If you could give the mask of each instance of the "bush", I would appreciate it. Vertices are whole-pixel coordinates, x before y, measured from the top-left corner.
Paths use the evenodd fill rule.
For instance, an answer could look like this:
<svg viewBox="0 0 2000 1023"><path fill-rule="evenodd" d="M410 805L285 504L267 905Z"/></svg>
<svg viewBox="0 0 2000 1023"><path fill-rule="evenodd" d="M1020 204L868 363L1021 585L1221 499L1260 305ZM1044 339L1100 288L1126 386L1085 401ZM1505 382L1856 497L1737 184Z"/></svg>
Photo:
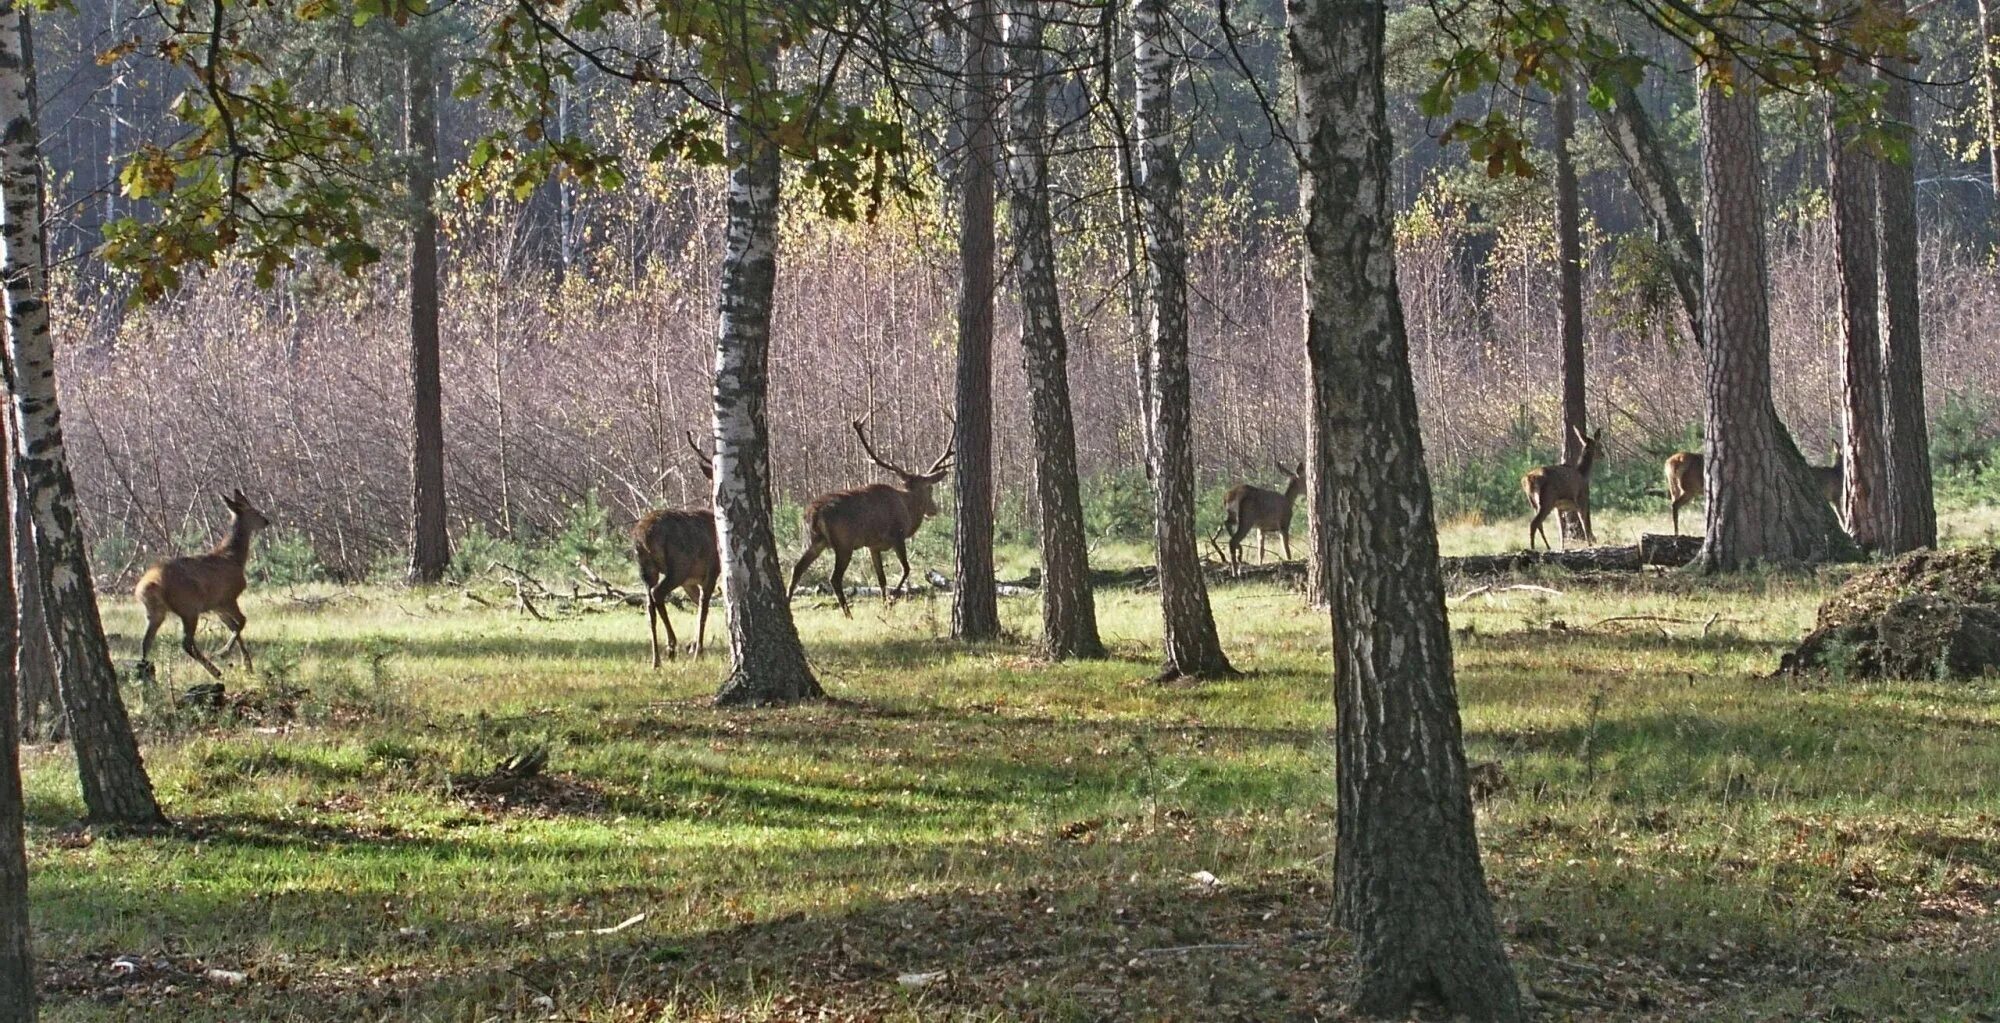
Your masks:
<svg viewBox="0 0 2000 1023"><path fill-rule="evenodd" d="M329 576L305 533L294 530L274 530L268 534L261 551L251 560L247 574L252 583L258 585L293 586L325 580Z"/></svg>
<svg viewBox="0 0 2000 1023"><path fill-rule="evenodd" d="M1991 464L2000 445L2000 401L1973 387L1947 393L1931 429L1930 453L1935 472L1941 477L1976 476Z"/></svg>
<svg viewBox="0 0 2000 1023"><path fill-rule="evenodd" d="M1085 528L1089 536L1108 539L1150 539L1153 527L1153 499L1151 485L1141 469L1128 467L1099 474L1084 480L1080 486Z"/></svg>

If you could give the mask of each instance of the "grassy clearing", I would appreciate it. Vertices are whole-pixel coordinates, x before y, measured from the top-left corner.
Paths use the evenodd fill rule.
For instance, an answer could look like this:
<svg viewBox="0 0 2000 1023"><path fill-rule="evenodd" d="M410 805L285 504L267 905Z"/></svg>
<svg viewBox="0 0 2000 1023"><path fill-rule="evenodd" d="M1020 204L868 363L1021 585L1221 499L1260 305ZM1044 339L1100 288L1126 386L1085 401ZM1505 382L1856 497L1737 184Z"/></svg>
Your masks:
<svg viewBox="0 0 2000 1023"><path fill-rule="evenodd" d="M1347 951L1327 920L1331 803L1326 621L1287 592L1244 585L1217 591L1218 620L1245 679L1203 686L1154 686L1153 598L1114 591L1099 596L1112 661L1051 667L1009 645L967 650L946 642L947 605L864 601L850 623L825 600L800 600L801 626L836 703L779 712L721 712L706 705L723 659L646 670L644 618L631 608L541 623L444 593L264 593L248 606L262 674L228 680L245 698L241 717L194 719L162 695L202 677L175 654L157 690L133 692L157 785L180 828L168 836L95 840L64 829L81 811L65 752L36 749L27 758L36 921L56 1020L181 1019L989 1020L1335 1018ZM1715 588L1677 577L1612 581L1538 578L1562 594L1489 593L1453 608L1471 756L1502 761L1512 784L1481 811L1489 871L1520 972L1552 1019L1976 1019L1993 1007L2000 961L1988 915L2000 897L2000 721L1993 686L1790 686L1760 678L1806 623L1830 580L1773 576ZM509 787L483 778L503 757L545 743L552 752L546 778ZM131 657L138 623L122 605L108 616L122 657ZM1010 599L1002 610L1016 634L1033 632L1034 603ZM240 985L203 979L210 967L248 973Z"/></svg>

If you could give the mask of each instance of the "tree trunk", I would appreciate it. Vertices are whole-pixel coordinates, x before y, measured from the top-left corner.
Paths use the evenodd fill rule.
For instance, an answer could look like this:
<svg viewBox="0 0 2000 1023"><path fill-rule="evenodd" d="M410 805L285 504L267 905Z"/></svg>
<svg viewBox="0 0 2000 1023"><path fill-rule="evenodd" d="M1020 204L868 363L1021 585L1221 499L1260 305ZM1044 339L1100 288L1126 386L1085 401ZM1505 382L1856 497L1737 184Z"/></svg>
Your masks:
<svg viewBox="0 0 2000 1023"><path fill-rule="evenodd" d="M952 634L958 640L986 642L1000 636L993 557L992 371L994 278L994 208L996 145L996 96L993 51L999 27L988 0L972 0L966 10L965 80L960 97L967 149L961 172L960 277L955 439L955 561L958 584L953 589Z"/></svg>
<svg viewBox="0 0 2000 1023"><path fill-rule="evenodd" d="M1573 90L1566 84L1557 89L1553 99L1555 182L1558 227L1562 360L1562 448L1565 464L1577 464L1583 453L1579 438L1587 429L1585 373L1583 287L1581 260L1581 217L1579 187L1571 150L1575 129L1575 104ZM1565 539L1583 539L1582 518L1574 513L1564 513L1561 520Z"/></svg>
<svg viewBox="0 0 2000 1023"><path fill-rule="evenodd" d="M43 601L51 627L68 732L75 747L88 819L95 824L152 826L164 823L118 690L118 680L103 632L63 444L48 304L43 182L31 55L23 47L29 15L0 0L0 21L13 14L18 20L18 31L0 33L0 104L12 113L0 138L0 194L4 194L4 222L1 226L8 323L5 371L12 396L15 450L30 493Z"/></svg>
<svg viewBox="0 0 2000 1023"><path fill-rule="evenodd" d="M1706 330L1706 536L1700 563L1709 571L1734 571L1761 563L1796 564L1851 557L1854 549L1778 417L1772 400L1766 248L1761 190L1763 179L1755 81L1748 73L1727 63L1713 74L1729 76L1741 87L1730 89L1711 78L1699 90L1702 143L1705 326Z"/></svg>
<svg viewBox="0 0 2000 1023"><path fill-rule="evenodd" d="M21 633L13 587L0 585L0 1023L28 1023L35 1018L37 991L30 939L27 867L25 853L24 812L19 751L22 728L15 714L19 699L15 673L17 636ZM11 517L5 525L9 535L0 546L0 557L5 563L0 580L14 577ZM9 433L0 421L0 440Z"/></svg>
<svg viewBox="0 0 2000 1023"><path fill-rule="evenodd" d="M1635 90L1621 82L1613 81L1608 84L1612 102L1598 111L1600 122L1625 165L1632 185L1668 256L1669 270L1689 321L1691 333L1697 346L1704 344L1703 273L1703 242L1696 230L1696 221L1681 193L1671 165Z"/></svg>
<svg viewBox="0 0 2000 1023"><path fill-rule="evenodd" d="M1864 152L1851 145L1830 100L1826 112L1829 190L1838 264L1843 333L1842 388L1843 519L1852 538L1865 549L1879 548L1886 513L1886 454L1883 444L1883 386L1877 300L1876 183L1873 162ZM1856 86L1866 85L1850 74L1842 76Z"/></svg>
<svg viewBox="0 0 2000 1023"><path fill-rule="evenodd" d="M1008 183L1015 253L1015 271L1022 312L1021 348L1030 401L1030 421L1035 451L1035 486L1041 515L1037 537L1043 572L1042 607L1044 653L1056 660L1104 657L1105 651L1097 629L1079 487L1074 427L1067 370L1067 343L1058 290L1047 183L1044 27L1039 0L1013 0L1007 22L1007 49L1013 82Z"/></svg>
<svg viewBox="0 0 2000 1023"><path fill-rule="evenodd" d="M1133 184L1140 206L1151 318L1148 336L1152 434L1154 447L1155 533L1165 636L1165 661L1162 677L1210 677L1234 673L1221 648L1200 563L1195 524L1194 476L1184 243L1180 208L1180 172L1172 112L1174 59L1169 48L1167 0L1134 0L1133 9L1136 49L1138 168Z"/></svg>
<svg viewBox="0 0 2000 1023"><path fill-rule="evenodd" d="M58 694L55 658L50 646L48 626L42 605L30 507L25 497L25 487L10 446L3 456L10 471L9 497L11 525L12 582L19 626L15 666L19 695L19 729L22 742L50 742L62 736L62 708Z"/></svg>
<svg viewBox="0 0 2000 1023"><path fill-rule="evenodd" d="M1331 497L1337 777L1336 902L1341 924L1352 934L1360 971L1353 1008L1362 1015L1403 1017L1421 1000L1438 999L1449 1015L1479 1020L1521 1019L1519 992L1499 937L1482 871L1466 774L1434 517L1395 269L1389 138L1383 89L1384 5L1321 0L1291 0L1289 33L1306 159L1304 204L1313 412L1326 437L1315 449Z"/></svg>
<svg viewBox="0 0 2000 1023"><path fill-rule="evenodd" d="M715 701L724 706L781 705L824 696L804 655L778 562L773 532L766 405L772 300L775 280L781 170L779 150L755 127L745 123L740 109L728 122L729 185L725 252L720 285L720 324L715 358L713 492L733 663Z"/></svg>
<svg viewBox="0 0 2000 1023"><path fill-rule="evenodd" d="M1993 0L1979 0L1975 29L1980 36L1979 57L1981 73L1984 138L1987 150L1990 194L1989 199L1996 218L2000 218L2000 4ZM1891 76L1882 76L1883 83L1893 88L1897 80ZM1908 87L1904 84L1906 97Z"/></svg>
<svg viewBox="0 0 2000 1023"><path fill-rule="evenodd" d="M1907 62L1892 61L1879 77L1885 90L1882 110L1891 134L1903 142L1904 158L1877 162L1883 314L1884 429L1886 509L1879 543L1882 554L1893 555L1937 545L1937 528L1924 393L1917 270L1918 250L1911 86L1905 77L1915 71Z"/></svg>
<svg viewBox="0 0 2000 1023"><path fill-rule="evenodd" d="M1322 468L1330 462L1332 455L1328 433L1316 416L1308 416L1307 503L1308 562L1306 576L1306 594L1308 607L1329 609L1332 598L1333 531L1330 527L1334 512L1333 494ZM1310 330L1310 313L1308 309L1306 329Z"/></svg>
<svg viewBox="0 0 2000 1023"><path fill-rule="evenodd" d="M412 552L408 578L411 583L432 584L441 581L450 563L450 550L446 523L439 325L438 218L434 203L437 161L436 77L432 44L420 39L415 41L408 56L407 78L410 97L406 144L408 155L412 229L409 281L412 393Z"/></svg>

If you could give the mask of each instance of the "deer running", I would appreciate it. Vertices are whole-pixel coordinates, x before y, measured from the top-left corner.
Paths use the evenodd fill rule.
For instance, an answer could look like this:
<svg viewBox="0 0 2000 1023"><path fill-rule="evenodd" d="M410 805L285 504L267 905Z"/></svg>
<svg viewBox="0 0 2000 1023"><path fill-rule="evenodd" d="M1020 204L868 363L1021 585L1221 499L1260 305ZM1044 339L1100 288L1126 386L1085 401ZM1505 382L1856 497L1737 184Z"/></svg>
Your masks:
<svg viewBox="0 0 2000 1023"><path fill-rule="evenodd" d="M1225 519L1223 527L1230 534L1229 559L1232 566L1241 568L1241 543L1253 527L1259 534L1259 565L1265 560L1267 534L1275 532L1281 537L1285 560L1290 561L1289 530L1296 501L1306 491L1305 466L1302 460L1295 468L1276 466L1288 479L1286 489L1281 493L1246 484L1234 486L1225 495Z"/></svg>
<svg viewBox="0 0 2000 1023"><path fill-rule="evenodd" d="M1679 536L1678 514L1682 506L1705 494L1705 462L1702 453L1682 451L1669 456L1665 463L1666 482L1674 535ZM1809 466L1825 500L1837 509L1842 505L1844 481L1844 455L1840 455L1831 466Z"/></svg>
<svg viewBox="0 0 2000 1023"><path fill-rule="evenodd" d="M931 490L949 472L954 449L949 443L927 472L916 473L886 461L873 450L860 418L850 423L868 456L875 464L902 478L901 486L879 483L822 495L808 506L804 515L807 546L795 566L787 593L795 591L801 576L824 550L832 549L835 559L830 581L843 614L852 616L844 592L844 574L855 549L868 548L885 603L890 599L882 558L883 550L894 549L903 570L896 589L900 590L908 580L909 571L906 544L928 516L939 514Z"/></svg>
<svg viewBox="0 0 2000 1023"><path fill-rule="evenodd" d="M635 523L631 531L635 555L646 592L646 605L651 643L651 664L656 669L662 664L658 630L663 623L668 637L667 658L675 660L679 651L678 639L666 610L667 598L677 588L699 602L697 637L691 652L698 660L704 652L706 620L720 574L718 538L713 512L663 509L650 512ZM702 452L690 430L686 437L705 478L713 479L712 460Z"/></svg>
<svg viewBox="0 0 2000 1023"><path fill-rule="evenodd" d="M195 637L200 615L213 611L233 633L230 641L218 655L226 658L232 648L240 649L246 670L253 670L252 657L242 634L247 620L237 601L247 587L246 567L255 533L269 525L269 518L252 506L240 488L220 499L233 516L227 537L206 553L163 560L149 567L133 590L149 621L142 640L139 662L143 671L150 670L150 648L168 613L178 616L183 624L182 650L215 677L221 677L222 671L200 650Z"/></svg>
<svg viewBox="0 0 2000 1023"><path fill-rule="evenodd" d="M1534 513L1529 530L1531 552L1538 533L1545 548L1553 550L1543 529L1543 522L1551 511L1573 511L1579 518L1586 543L1595 543L1590 510L1590 476L1599 457L1603 428L1586 435L1582 430L1573 428L1573 433L1582 444L1582 453L1575 463L1540 467L1529 471L1522 479L1523 490Z"/></svg>

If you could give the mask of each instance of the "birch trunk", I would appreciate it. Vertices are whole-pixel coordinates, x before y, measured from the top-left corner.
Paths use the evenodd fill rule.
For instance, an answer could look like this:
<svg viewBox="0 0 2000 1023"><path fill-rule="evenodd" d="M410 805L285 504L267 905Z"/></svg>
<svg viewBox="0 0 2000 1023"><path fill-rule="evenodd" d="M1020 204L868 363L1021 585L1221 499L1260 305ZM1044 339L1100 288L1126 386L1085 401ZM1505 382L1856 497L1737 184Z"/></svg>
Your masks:
<svg viewBox="0 0 2000 1023"><path fill-rule="evenodd" d="M1899 161L1879 160L1877 167L1883 314L1884 427L1886 512L1880 539L1881 553L1892 555L1937 545L1937 528L1924 393L1917 272L1918 255L1915 168L1910 157ZM1914 72L1908 63L1891 61L1888 73L1879 74L1884 88L1883 111L1889 129L1910 151L1913 139L1911 86L1903 76Z"/></svg>
<svg viewBox="0 0 2000 1023"><path fill-rule="evenodd" d="M1843 518L1853 539L1864 549L1879 548L1886 513L1887 462L1882 433L1884 422L1882 365L1877 296L1876 179L1872 159L1848 142L1830 101L1825 115L1829 189L1837 257L1842 325L1842 410ZM1866 85L1847 75L1853 85Z"/></svg>
<svg viewBox="0 0 2000 1023"><path fill-rule="evenodd" d="M1030 401L1030 421L1035 452L1035 483L1040 519L1037 537L1043 572L1042 609L1044 653L1055 660L1104 657L1105 651L1098 632L1090 580L1067 365L1067 343L1058 290L1047 181L1044 23L1039 0L1013 0L1007 21L1007 44L1013 89L1010 107L1009 202L1014 239L1016 280L1022 311L1021 348Z"/></svg>
<svg viewBox="0 0 2000 1023"><path fill-rule="evenodd" d="M1708 332L1705 356L1706 418L1706 536L1700 562L1709 571L1734 571L1760 564L1800 564L1853 557L1854 548L1778 416L1772 399L1766 245L1763 215L1761 146L1754 78L1747 72L1726 64L1703 69L1704 81L1698 91L1702 138L1705 325Z"/></svg>
<svg viewBox="0 0 2000 1023"><path fill-rule="evenodd" d="M994 507L992 452L992 372L995 230L996 88L992 53L999 29L989 0L971 0L966 9L965 77L961 103L967 154L961 169L960 277L955 439L955 564L957 584L953 589L952 634L961 641L988 641L1000 637L993 553Z"/></svg>
<svg viewBox="0 0 2000 1023"><path fill-rule="evenodd" d="M0 195L4 195L4 222L0 227L7 304L6 375L12 397L15 450L30 498L43 602L50 622L68 731L75 749L89 821L107 825L154 826L164 823L118 690L118 681L101 623L62 438L47 295L44 195L31 59L22 44L30 20L8 0L0 0L0 23L14 21L15 31L0 31L0 101L9 112L0 143Z"/></svg>
<svg viewBox="0 0 2000 1023"><path fill-rule="evenodd" d="M4 455L10 479L8 498L11 522L12 582L19 626L15 667L19 694L19 734L23 742L39 743L57 740L63 733L56 667L42 604L30 508L26 498L23 480L9 445Z"/></svg>
<svg viewBox="0 0 2000 1023"><path fill-rule="evenodd" d="M781 169L779 150L743 119L740 109L727 126L730 165L725 252L720 285L720 318L714 370L714 501L733 664L716 697L724 706L767 706L820 698L824 694L808 664L795 625L777 557L773 530L766 405L771 313L775 279Z"/></svg>
<svg viewBox="0 0 2000 1023"><path fill-rule="evenodd" d="M1161 677L1213 677L1235 673L1220 646L1201 567L1195 525L1194 476L1185 271L1186 257L1180 210L1180 174L1172 107L1174 60L1168 48L1169 21L1166 0L1135 0L1133 7L1135 38L1137 165L1133 186L1139 201L1147 284L1150 404L1154 454L1155 538L1164 625L1165 661Z"/></svg>
<svg viewBox="0 0 2000 1023"><path fill-rule="evenodd" d="M411 195L412 237L408 282L410 310L412 409L412 553L408 577L412 583L433 584L441 581L451 561L446 512L439 322L438 216L433 202L437 171L436 73L431 45L421 39L414 42L406 64L409 97L406 148L410 158L409 187Z"/></svg>
<svg viewBox="0 0 2000 1023"><path fill-rule="evenodd" d="M1315 445L1332 509L1330 549L1338 794L1335 881L1339 921L1352 934L1359 971L1353 1006L1360 1015L1404 1017L1420 1001L1436 999L1453 1018L1510 1021L1522 1018L1519 992L1502 946L1484 880L1467 781L1432 503L1395 269L1389 138L1383 89L1384 6L1329 0L1289 0L1289 36L1305 154L1303 205L1313 411L1325 438Z"/></svg>

